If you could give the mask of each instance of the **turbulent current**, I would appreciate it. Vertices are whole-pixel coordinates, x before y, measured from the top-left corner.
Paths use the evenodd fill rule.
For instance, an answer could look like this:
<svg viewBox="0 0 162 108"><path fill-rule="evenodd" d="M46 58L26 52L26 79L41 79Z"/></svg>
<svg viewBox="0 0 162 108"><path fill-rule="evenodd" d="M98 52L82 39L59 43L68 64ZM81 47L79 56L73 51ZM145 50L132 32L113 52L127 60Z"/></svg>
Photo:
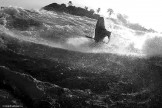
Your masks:
<svg viewBox="0 0 162 108"><path fill-rule="evenodd" d="M106 28L112 32L112 33L109 43L105 43L109 40L105 38L105 42L95 43L93 39L86 38L86 36L93 37L96 23L96 20L85 17L75 16L64 13L50 12L43 10L37 11L11 7L5 7L0 10L0 91L0 105L10 104L13 105L20 105L24 107L36 107L44 106L45 108L50 107L56 107L60 108L67 107L71 108L86 107L98 108L103 107L107 108L126 107L160 107L162 100L162 86L161 88L162 80L161 81L162 73L162 34L133 30L124 26L119 20L117 24L110 18L105 19L106 23Z"/></svg>

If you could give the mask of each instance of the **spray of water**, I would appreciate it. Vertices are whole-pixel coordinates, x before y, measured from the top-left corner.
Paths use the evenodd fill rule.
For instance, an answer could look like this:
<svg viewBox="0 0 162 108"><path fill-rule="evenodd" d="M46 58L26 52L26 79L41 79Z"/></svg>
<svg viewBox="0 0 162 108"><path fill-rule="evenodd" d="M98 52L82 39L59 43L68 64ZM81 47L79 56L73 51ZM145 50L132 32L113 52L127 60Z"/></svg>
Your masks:
<svg viewBox="0 0 162 108"><path fill-rule="evenodd" d="M162 57L162 36L153 36L155 37L148 38L145 42L143 46L143 50L146 55L146 56L150 57L154 56L158 56Z"/></svg>
<svg viewBox="0 0 162 108"><path fill-rule="evenodd" d="M50 46L51 47L55 47L69 50L82 52L85 53L113 53L123 55L148 56L162 56L162 36L158 35L154 33L150 34L149 33L145 33L142 35L138 35L134 32L138 32L125 27L121 25L114 24L111 20L106 20L106 29L107 29L112 32L112 33L109 44L102 43L95 43L94 40L84 37L84 33L84 32L77 32L80 31L83 29L92 35L94 34L90 32L94 29L90 30L88 29L94 28L95 21L91 21L90 19L81 18L81 17L76 18L68 16L60 15L55 14L57 13L50 13L45 11L41 11L36 13L39 14L40 20L47 23L42 23L46 26L43 28L50 28L46 30L43 31L49 31L51 30L53 32L44 33L42 37L40 36L42 32L33 33L35 32L30 31L26 31L29 36L27 37L25 36L21 33L16 34L11 32L10 30L1 30L10 36L15 37L22 40L41 44ZM58 40L58 42L51 40L50 41L43 37L47 37L47 36L51 37L55 40L56 37L59 37L53 34L56 32L60 33L60 28L55 24L56 22L57 21L53 20L57 18L62 18L61 22L62 22L63 26L58 26L61 27L66 27L70 25L68 24L72 24L70 29L61 28L64 29L61 31L68 31L63 34L70 33L74 35L74 33L78 34L78 33L83 35L83 36L73 36L65 37L66 41ZM8 8L10 9L6 9L3 13L18 15L19 15L20 11L22 11L25 13L31 14L26 11L23 11L23 9ZM5 26L5 22L6 24L5 18L1 18L3 19L0 19L0 24ZM77 27L78 31L76 32L72 31L76 31L75 27ZM34 34L39 34L39 36L34 36ZM73 23L75 19L75 23L73 25L72 21ZM47 25L50 23L52 25ZM37 16L32 16L35 17ZM89 24L91 25L86 25Z"/></svg>

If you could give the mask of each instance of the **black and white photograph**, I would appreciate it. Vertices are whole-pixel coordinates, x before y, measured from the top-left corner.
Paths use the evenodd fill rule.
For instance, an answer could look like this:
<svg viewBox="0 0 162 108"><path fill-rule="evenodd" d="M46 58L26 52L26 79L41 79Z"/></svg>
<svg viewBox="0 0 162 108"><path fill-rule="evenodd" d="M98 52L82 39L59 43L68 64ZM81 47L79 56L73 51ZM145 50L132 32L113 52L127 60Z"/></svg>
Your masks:
<svg viewBox="0 0 162 108"><path fill-rule="evenodd" d="M162 106L162 20L162 0L0 0L0 108L161 108Z"/></svg>

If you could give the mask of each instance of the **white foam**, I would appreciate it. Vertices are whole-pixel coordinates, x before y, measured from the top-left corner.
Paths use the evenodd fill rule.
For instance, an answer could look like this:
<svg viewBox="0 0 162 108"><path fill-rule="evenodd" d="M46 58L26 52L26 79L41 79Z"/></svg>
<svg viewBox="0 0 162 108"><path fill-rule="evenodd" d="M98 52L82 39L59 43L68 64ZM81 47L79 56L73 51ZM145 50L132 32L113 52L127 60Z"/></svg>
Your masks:
<svg viewBox="0 0 162 108"><path fill-rule="evenodd" d="M162 56L162 36L153 36L155 37L148 38L145 42L143 46L143 50L147 57L148 55L148 57L155 56Z"/></svg>

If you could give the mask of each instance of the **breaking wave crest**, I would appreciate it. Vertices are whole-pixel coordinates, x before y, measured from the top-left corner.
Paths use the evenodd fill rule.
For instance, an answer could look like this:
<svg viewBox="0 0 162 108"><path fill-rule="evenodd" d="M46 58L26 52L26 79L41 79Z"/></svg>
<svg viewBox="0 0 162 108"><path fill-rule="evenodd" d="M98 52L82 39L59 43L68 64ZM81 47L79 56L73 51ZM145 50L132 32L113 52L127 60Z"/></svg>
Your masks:
<svg viewBox="0 0 162 108"><path fill-rule="evenodd" d="M25 30L29 29L31 27L40 27L42 24L43 23L36 18L35 19L35 15L40 14L35 11L31 11L20 8L9 7L5 7L1 10L0 11L0 15L1 19L0 19L3 25L6 25L4 26L10 29Z"/></svg>
<svg viewBox="0 0 162 108"><path fill-rule="evenodd" d="M14 37L28 41L41 44L50 46L51 47L56 47L64 49L82 52L87 53L115 53L121 55L130 55L141 56L145 55L150 57L151 56L161 56L162 54L162 37L159 36L153 37L154 33L152 33L150 37L148 32L144 32L132 30L121 25L116 24L110 19L106 19L106 28L109 29L111 28L112 33L111 38L109 44L106 44L103 42L97 44L91 39L86 38L85 36L88 36L93 37L94 35L94 30L96 22L96 20L93 20L89 18L83 17L73 16L65 14L66 13L61 14L50 12L48 12L44 10L38 11L22 9L22 8L7 7L5 8L0 10L0 25L3 26L7 29L8 29L7 34L14 36ZM106 38L104 41L107 42ZM6 31L2 30L0 30L4 32ZM9 30L11 34L8 33Z"/></svg>
<svg viewBox="0 0 162 108"><path fill-rule="evenodd" d="M144 53L149 57L155 56L159 56L162 57L162 36L156 36L151 38L150 38L146 40L144 45L143 48Z"/></svg>

